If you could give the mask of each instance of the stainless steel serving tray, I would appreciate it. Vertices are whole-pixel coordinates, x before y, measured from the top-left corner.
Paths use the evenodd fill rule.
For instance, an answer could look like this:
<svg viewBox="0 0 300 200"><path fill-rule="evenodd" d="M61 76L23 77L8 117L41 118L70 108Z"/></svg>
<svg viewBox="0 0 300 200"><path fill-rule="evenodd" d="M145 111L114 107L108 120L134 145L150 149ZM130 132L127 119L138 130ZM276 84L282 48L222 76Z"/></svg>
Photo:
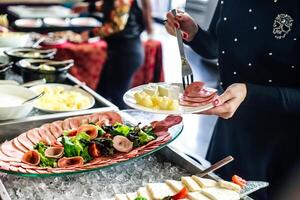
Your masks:
<svg viewBox="0 0 300 200"><path fill-rule="evenodd" d="M52 121L63 119L69 117L89 114L97 112L112 110L118 110L118 107L113 104L100 95L98 94L86 85L71 75L69 73L67 76L67 84L76 85L92 95L95 99L95 105L91 109L79 111L59 113L52 114L43 112L38 110L39 109L35 109L25 118L16 120L0 121L0 140L8 139L21 133L32 128L37 127L45 123Z"/></svg>

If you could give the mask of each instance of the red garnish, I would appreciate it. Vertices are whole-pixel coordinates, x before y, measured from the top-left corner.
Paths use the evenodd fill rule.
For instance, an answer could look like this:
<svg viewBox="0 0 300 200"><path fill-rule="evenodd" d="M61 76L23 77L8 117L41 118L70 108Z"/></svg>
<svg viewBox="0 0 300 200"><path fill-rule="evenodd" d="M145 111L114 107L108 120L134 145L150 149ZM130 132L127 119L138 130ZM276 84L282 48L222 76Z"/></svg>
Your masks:
<svg viewBox="0 0 300 200"><path fill-rule="evenodd" d="M246 186L247 182L247 181L240 177L236 175L235 174L232 178L232 182L242 187L243 188Z"/></svg>
<svg viewBox="0 0 300 200"><path fill-rule="evenodd" d="M181 189L178 193L173 196L172 195L172 200L177 200L187 198L188 194L188 189L185 187L182 188L184 189Z"/></svg>
<svg viewBox="0 0 300 200"><path fill-rule="evenodd" d="M91 143L89 146L89 147L88 151L91 157L96 158L101 156L101 152L100 151L95 143Z"/></svg>
<svg viewBox="0 0 300 200"><path fill-rule="evenodd" d="M77 134L77 129L72 130L68 131L68 135L66 136L71 137L78 135Z"/></svg>

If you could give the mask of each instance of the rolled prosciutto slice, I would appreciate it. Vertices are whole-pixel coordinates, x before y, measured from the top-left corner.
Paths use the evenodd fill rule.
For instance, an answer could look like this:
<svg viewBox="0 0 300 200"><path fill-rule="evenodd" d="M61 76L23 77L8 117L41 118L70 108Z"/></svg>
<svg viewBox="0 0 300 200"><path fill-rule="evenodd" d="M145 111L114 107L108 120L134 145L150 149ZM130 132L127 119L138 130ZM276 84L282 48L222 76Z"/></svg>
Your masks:
<svg viewBox="0 0 300 200"><path fill-rule="evenodd" d="M39 153L35 150L31 150L27 152L23 155L22 162L23 162L27 164L35 166L39 165L40 161L40 157Z"/></svg>
<svg viewBox="0 0 300 200"><path fill-rule="evenodd" d="M41 141L42 138L41 137L39 133L38 134L38 129L33 129L26 132L26 134L27 138L34 144L36 144Z"/></svg>
<svg viewBox="0 0 300 200"><path fill-rule="evenodd" d="M103 115L107 116L109 121L111 125L114 125L116 122L123 123L122 118L117 112L109 111L108 112L100 113Z"/></svg>
<svg viewBox="0 0 300 200"><path fill-rule="evenodd" d="M61 168L75 167L79 167L83 165L84 164L84 160L81 156L77 156L75 157L64 157L58 160L58 167Z"/></svg>
<svg viewBox="0 0 300 200"><path fill-rule="evenodd" d="M207 102L201 102L199 103L186 101L180 100L179 103L181 106L192 107L197 107L204 106L210 103L211 103L211 101Z"/></svg>
<svg viewBox="0 0 300 200"><path fill-rule="evenodd" d="M98 130L96 126L90 124L86 124L81 126L77 129L77 133L84 132L90 136L91 140L96 138L98 135Z"/></svg>
<svg viewBox="0 0 300 200"><path fill-rule="evenodd" d="M169 128L182 122L182 117L180 116L174 115L171 115L167 116L164 120L160 121L155 121L151 122L152 127L154 130L154 132L167 131Z"/></svg>
<svg viewBox="0 0 300 200"><path fill-rule="evenodd" d="M209 103L211 101L217 96L215 92L214 94L208 97L200 97L194 98L186 96L184 96L180 99L183 101L197 103L203 103L207 102Z"/></svg>

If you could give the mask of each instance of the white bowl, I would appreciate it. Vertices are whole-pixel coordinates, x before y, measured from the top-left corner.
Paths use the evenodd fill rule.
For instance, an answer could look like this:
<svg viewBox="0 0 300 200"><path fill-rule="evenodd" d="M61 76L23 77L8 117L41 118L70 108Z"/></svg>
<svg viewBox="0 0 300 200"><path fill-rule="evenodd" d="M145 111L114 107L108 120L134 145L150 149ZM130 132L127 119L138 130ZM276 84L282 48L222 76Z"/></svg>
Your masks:
<svg viewBox="0 0 300 200"><path fill-rule="evenodd" d="M0 47L24 47L28 41L30 36L29 35L29 34L18 32L6 32L4 33L0 33Z"/></svg>
<svg viewBox="0 0 300 200"><path fill-rule="evenodd" d="M40 19L19 19L14 22L16 26L26 28L37 28L42 26L42 20Z"/></svg>
<svg viewBox="0 0 300 200"><path fill-rule="evenodd" d="M101 21L100 23L97 19L90 17L79 17L77 18L72 18L70 22L72 26L83 27L97 27L101 26Z"/></svg>
<svg viewBox="0 0 300 200"><path fill-rule="evenodd" d="M67 20L59 18L44 18L43 20L45 24L49 26L60 27L65 27L69 26L69 24Z"/></svg>
<svg viewBox="0 0 300 200"><path fill-rule="evenodd" d="M21 103L24 101L35 96L36 94L35 92L27 88L21 87L23 86L9 85L0 85L0 120L6 120L17 119L25 117L30 113L33 108L34 102L31 102L23 104Z"/></svg>

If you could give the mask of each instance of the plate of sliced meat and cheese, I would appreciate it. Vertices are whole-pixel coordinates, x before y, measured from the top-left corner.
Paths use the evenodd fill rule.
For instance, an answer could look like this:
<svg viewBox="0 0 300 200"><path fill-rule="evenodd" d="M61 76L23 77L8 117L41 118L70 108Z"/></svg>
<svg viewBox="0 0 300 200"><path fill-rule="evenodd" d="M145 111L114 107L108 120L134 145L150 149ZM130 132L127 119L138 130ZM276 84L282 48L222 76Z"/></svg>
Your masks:
<svg viewBox="0 0 300 200"><path fill-rule="evenodd" d="M213 106L212 102L217 95L217 90L213 88L205 87L203 82L194 82L188 86L183 91L182 84L176 83L151 83L135 87L126 92L123 97L124 102L129 106L135 109L144 111L149 112L163 114L185 114L198 113L212 108Z"/></svg>
<svg viewBox="0 0 300 200"><path fill-rule="evenodd" d="M131 124L117 112L111 111L109 112L95 113L90 115L80 116L69 118L63 120L45 124L41 126L27 131L12 140L6 141L0 146L0 171L22 176L37 177L44 177L86 172L113 166L128 161L150 154L160 149L176 138L181 133L183 126L181 116L171 115L160 121L153 121L144 126L140 124Z"/></svg>

